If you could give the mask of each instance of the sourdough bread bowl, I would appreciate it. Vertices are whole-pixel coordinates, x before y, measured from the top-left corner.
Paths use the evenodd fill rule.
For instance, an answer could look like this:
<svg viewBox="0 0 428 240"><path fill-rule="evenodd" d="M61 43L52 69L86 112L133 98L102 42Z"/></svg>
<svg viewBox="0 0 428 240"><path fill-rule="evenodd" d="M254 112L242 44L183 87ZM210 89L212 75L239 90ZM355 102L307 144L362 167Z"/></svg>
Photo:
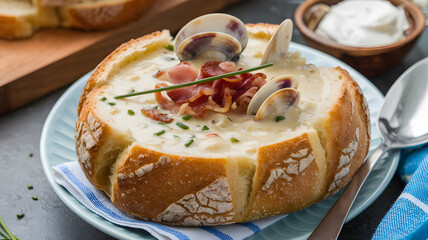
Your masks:
<svg viewBox="0 0 428 240"><path fill-rule="evenodd" d="M283 63L253 72L254 76L265 76L267 81L284 74L298 79L299 104L292 106L279 118L268 117L257 121L233 102L228 110L224 112L209 110L189 118L189 112L168 110L161 101L161 95L149 94L119 99L113 97L129 92L153 89L159 84L172 85L158 74L181 65L174 51L168 50L175 43L168 30L162 30L125 43L108 56L95 70L82 92L78 108L79 118L75 127L76 152L82 169L92 184L106 193L111 199L114 205L129 214L142 219L174 225L192 226L225 224L248 221L299 210L330 196L345 186L365 159L369 146L370 136L368 107L359 87L346 70L339 68L328 68L311 66L298 52L289 52L284 56ZM278 26L264 23L245 25L248 36L248 44L233 65L237 69L259 66L267 47ZM206 57L186 61L185 65L200 70L208 63ZM143 113L150 109L171 119L170 123L159 122Z"/></svg>

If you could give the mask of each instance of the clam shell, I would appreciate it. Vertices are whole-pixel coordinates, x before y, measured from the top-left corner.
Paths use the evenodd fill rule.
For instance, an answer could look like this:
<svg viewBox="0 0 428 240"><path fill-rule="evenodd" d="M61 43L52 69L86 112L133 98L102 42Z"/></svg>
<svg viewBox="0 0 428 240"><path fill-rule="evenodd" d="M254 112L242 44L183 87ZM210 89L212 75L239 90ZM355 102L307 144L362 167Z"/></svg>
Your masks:
<svg viewBox="0 0 428 240"><path fill-rule="evenodd" d="M239 41L241 45L242 50L246 47L248 40L248 35L247 30L244 23L239 19L231 15L227 14L217 13L207 14L194 19L186 24L181 30L177 33L174 45L175 49L186 39L196 34L206 32L219 32L227 34L233 37Z"/></svg>
<svg viewBox="0 0 428 240"><path fill-rule="evenodd" d="M193 35L187 38L183 41L180 44L176 49L176 54L181 61L192 60L192 59L201 58L220 61L233 60L238 57L242 50L240 42L235 38L227 34L219 32L206 32Z"/></svg>
<svg viewBox="0 0 428 240"><path fill-rule="evenodd" d="M322 19L331 9L331 7L327 5L322 3L319 3L314 5L310 8L306 12L303 18L307 25L309 29L313 31L315 30Z"/></svg>
<svg viewBox="0 0 428 240"><path fill-rule="evenodd" d="M277 91L266 99L260 107L254 119L256 121L268 118L273 118L277 116L284 116L291 107L297 106L300 100L300 93L296 89L292 88L285 88Z"/></svg>
<svg viewBox="0 0 428 240"><path fill-rule="evenodd" d="M299 83L299 79L292 75L282 75L271 80L261 87L256 93L251 100L249 104L247 109L247 113L248 115L252 115L256 114L260 107L267 98L277 91L281 89L288 88L293 88L297 89Z"/></svg>
<svg viewBox="0 0 428 240"><path fill-rule="evenodd" d="M268 45L265 50L262 60L261 64L272 63L275 65L278 65L285 61L283 60L287 55L289 45L291 41L292 36L293 26L291 19L287 19L282 22L273 35L269 41Z"/></svg>

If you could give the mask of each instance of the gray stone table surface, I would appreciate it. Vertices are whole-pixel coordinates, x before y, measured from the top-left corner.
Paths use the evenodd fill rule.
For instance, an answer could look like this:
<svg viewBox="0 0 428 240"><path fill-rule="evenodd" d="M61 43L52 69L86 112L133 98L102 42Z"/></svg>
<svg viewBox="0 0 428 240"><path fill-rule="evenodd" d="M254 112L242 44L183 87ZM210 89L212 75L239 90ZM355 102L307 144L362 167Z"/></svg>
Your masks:
<svg viewBox="0 0 428 240"><path fill-rule="evenodd" d="M66 88L63 88L21 108L0 117L0 215L12 231L22 239L50 239L54 240L69 239L114 239L93 227L79 218L64 205L56 195L48 183L42 169L39 153L39 141L43 124L51 108ZM345 225L339 239L370 239L376 227L405 186L396 175L391 182L386 189L375 202L358 216ZM295 10L300 2L296 0L267 0L247 0L238 5L231 6L223 11L235 15L247 23L263 22L272 23L279 23L286 18L293 18ZM428 56L428 34L426 29L424 34L419 40L417 44L402 62L384 75L369 79L385 94L397 77L416 61ZM306 44L296 27L293 36L293 41ZM16 215L25 212L25 217L19 220ZM34 185L33 190L28 190L26 185ZM32 196L38 197L38 201L32 200Z"/></svg>

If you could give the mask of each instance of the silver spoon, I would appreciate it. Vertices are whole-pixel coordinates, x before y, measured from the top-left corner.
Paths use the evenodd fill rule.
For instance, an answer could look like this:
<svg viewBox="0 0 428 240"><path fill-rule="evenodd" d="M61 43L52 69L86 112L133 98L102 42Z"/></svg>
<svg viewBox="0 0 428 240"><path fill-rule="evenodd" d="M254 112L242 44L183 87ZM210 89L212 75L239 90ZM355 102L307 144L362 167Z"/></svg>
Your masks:
<svg viewBox="0 0 428 240"><path fill-rule="evenodd" d="M392 149L397 149L410 148L420 146L428 142L428 58L425 58L413 65L405 72L401 75L388 92L378 118L378 126L382 138L382 142L367 159L352 179L347 187L321 222L313 232L308 239L337 239L350 209L362 185L378 160L388 151Z"/></svg>

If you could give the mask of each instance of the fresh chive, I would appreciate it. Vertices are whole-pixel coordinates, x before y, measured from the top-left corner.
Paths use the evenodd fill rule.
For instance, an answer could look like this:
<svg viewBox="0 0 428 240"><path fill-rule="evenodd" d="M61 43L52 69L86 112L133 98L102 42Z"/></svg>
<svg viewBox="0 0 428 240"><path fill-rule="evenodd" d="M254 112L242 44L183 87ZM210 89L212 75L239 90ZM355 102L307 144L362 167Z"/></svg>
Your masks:
<svg viewBox="0 0 428 240"><path fill-rule="evenodd" d="M159 136L163 135L166 131L165 130L161 130L159 131L154 133L154 135Z"/></svg>
<svg viewBox="0 0 428 240"><path fill-rule="evenodd" d="M186 121L190 120L192 117L192 116L188 114L182 117L182 119Z"/></svg>
<svg viewBox="0 0 428 240"><path fill-rule="evenodd" d="M166 46L165 49L170 50L168 51L173 51L174 50L174 46L170 44Z"/></svg>
<svg viewBox="0 0 428 240"><path fill-rule="evenodd" d="M201 131L204 131L209 130L209 129L205 124L201 129Z"/></svg>
<svg viewBox="0 0 428 240"><path fill-rule="evenodd" d="M275 121L278 122L283 120L286 118L283 116L276 116Z"/></svg>
<svg viewBox="0 0 428 240"><path fill-rule="evenodd" d="M163 59L167 61L172 61L176 60L176 58L170 57L164 57Z"/></svg>
<svg viewBox="0 0 428 240"><path fill-rule="evenodd" d="M180 139L182 138L177 135L173 135L175 139L176 138Z"/></svg>
<svg viewBox="0 0 428 240"><path fill-rule="evenodd" d="M177 122L176 125L181 128L185 130L189 129L190 128L186 125L180 122Z"/></svg>
<svg viewBox="0 0 428 240"><path fill-rule="evenodd" d="M135 113L134 111L129 109L128 112L129 115L133 116Z"/></svg>
<svg viewBox="0 0 428 240"><path fill-rule="evenodd" d="M232 143L236 143L241 142L239 140L233 137L232 136L230 140Z"/></svg>
<svg viewBox="0 0 428 240"><path fill-rule="evenodd" d="M135 91L135 89L131 89L129 93L134 93Z"/></svg>
<svg viewBox="0 0 428 240"><path fill-rule="evenodd" d="M32 196L32 199L35 201L39 200L38 199L38 197Z"/></svg>
<svg viewBox="0 0 428 240"><path fill-rule="evenodd" d="M194 139L192 138L188 140L185 144L186 147L189 147L194 141Z"/></svg>
<svg viewBox="0 0 428 240"><path fill-rule="evenodd" d="M104 101L108 99L105 97L100 98L101 101Z"/></svg>
<svg viewBox="0 0 428 240"><path fill-rule="evenodd" d="M27 185L27 189L30 190L34 189L33 188L33 185Z"/></svg>
<svg viewBox="0 0 428 240"><path fill-rule="evenodd" d="M0 230L1 235L7 239L13 240L17 240L17 239L12 233L10 230L3 221L1 217L0 218L0 224L2 228L6 233L5 235L2 230L1 232ZM4 236L7 234L9 236ZM18 218L20 219L19 216Z"/></svg>
<svg viewBox="0 0 428 240"><path fill-rule="evenodd" d="M18 219L22 219L25 215L23 212L22 214L18 214L16 215Z"/></svg>
<svg viewBox="0 0 428 240"><path fill-rule="evenodd" d="M4 238L0 240L10 240L10 236L7 235L1 227L0 229L0 235L4 237Z"/></svg>
<svg viewBox="0 0 428 240"><path fill-rule="evenodd" d="M108 102L109 105L112 106L116 105L116 103L114 102Z"/></svg>
<svg viewBox="0 0 428 240"><path fill-rule="evenodd" d="M120 95L113 97L116 99L124 98L134 96L147 94L151 93L164 91L169 90L176 89L193 85L200 84L220 79L227 77L233 76L249 72L254 71L272 66L274 65L272 63L269 63L255 67L237 71L229 73L211 77L206 78L195 81L179 84L173 85L166 87L149 90L140 92L131 93L131 94Z"/></svg>
<svg viewBox="0 0 428 240"><path fill-rule="evenodd" d="M33 153L29 153L29 157L33 157L35 155Z"/></svg>

